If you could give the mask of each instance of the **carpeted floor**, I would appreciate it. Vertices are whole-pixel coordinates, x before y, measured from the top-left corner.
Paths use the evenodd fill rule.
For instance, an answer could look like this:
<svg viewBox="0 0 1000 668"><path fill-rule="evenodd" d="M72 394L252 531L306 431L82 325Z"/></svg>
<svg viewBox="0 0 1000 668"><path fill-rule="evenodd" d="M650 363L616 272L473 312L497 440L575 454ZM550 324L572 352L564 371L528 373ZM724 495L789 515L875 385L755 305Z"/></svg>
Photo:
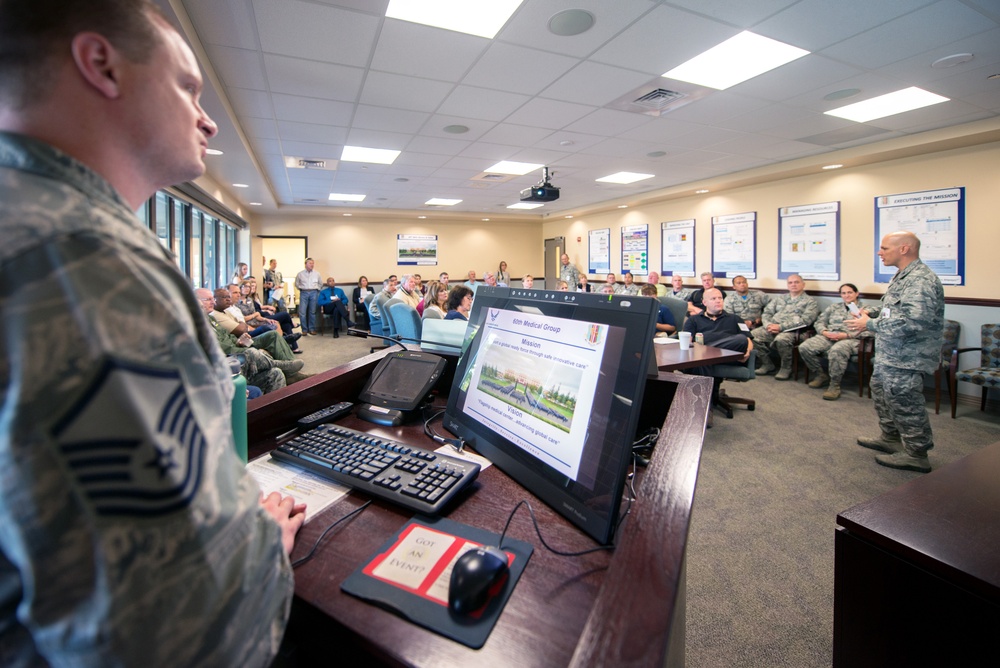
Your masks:
<svg viewBox="0 0 1000 668"><path fill-rule="evenodd" d="M855 445L856 436L879 433L871 400L847 391L839 401L822 401L822 391L807 388L802 380L781 382L768 375L747 383L726 382L729 393L758 400L754 413L739 408L731 421L716 410L712 429L707 431L698 481L688 554L686 661L689 668L746 667L829 667L832 661L834 534L837 513L920 475L877 466L873 452ZM958 420L951 420L947 407L936 417L931 400L928 405L936 444L930 463L937 468L1000 440L1000 416L960 403ZM380 340L327 335L301 338L303 374L312 375L363 356Z"/></svg>
<svg viewBox="0 0 1000 668"><path fill-rule="evenodd" d="M873 452L855 444L857 435L876 435L879 431L871 400L847 393L838 401L822 401L822 392L791 381L779 382L768 376L742 384L727 383L730 394L757 399L755 412L738 409L732 421L715 412L713 428L707 431L698 481L688 554L687 664L690 668L727 667L830 667L832 660L834 535L837 513L889 490L921 474L893 470L876 465ZM1000 418L960 403L958 420L951 420L947 407L934 416L932 399L928 404L935 445L929 458L936 469L1000 439Z"/></svg>

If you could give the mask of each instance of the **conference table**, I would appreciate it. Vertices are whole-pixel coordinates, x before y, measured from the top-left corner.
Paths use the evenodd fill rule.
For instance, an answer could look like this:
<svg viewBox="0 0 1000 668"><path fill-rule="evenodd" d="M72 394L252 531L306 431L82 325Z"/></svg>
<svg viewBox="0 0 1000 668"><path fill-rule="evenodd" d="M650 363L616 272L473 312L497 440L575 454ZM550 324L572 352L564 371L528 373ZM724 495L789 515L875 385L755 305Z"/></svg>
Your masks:
<svg viewBox="0 0 1000 668"><path fill-rule="evenodd" d="M686 350L681 349L679 342L663 344L657 343L653 344L658 370L663 371L672 371L724 363L735 363L741 360L743 353L735 351L692 342L690 348Z"/></svg>
<svg viewBox="0 0 1000 668"><path fill-rule="evenodd" d="M636 498L617 533L616 548L573 558L557 555L542 547L529 516L523 509L514 516L508 536L531 543L535 551L483 648L474 650L425 629L397 615L340 591L341 582L375 554L382 544L412 518L412 513L376 499L360 514L333 531L321 543L314 558L297 568L292 617L286 633L287 645L294 648L299 665L318 665L364 654L369 665L436 666L681 666L684 660L685 554L697 473L711 397L711 379L664 372L647 382L639 425L662 427L648 467L638 470L635 480ZM251 458L269 452L300 417L340 400L354 401L379 359L399 348L392 347L289 386L250 403L248 413ZM442 515L448 519L499 534L517 501L530 500L547 543L570 553L594 547L596 543L493 465ZM347 494L304 526L297 537L293 560L306 553L327 526L363 504L368 498L361 492ZM423 432L421 423L388 428L367 423L352 415L337 423L429 449L438 447ZM446 390L434 402L444 406ZM436 430L447 434L437 421Z"/></svg>

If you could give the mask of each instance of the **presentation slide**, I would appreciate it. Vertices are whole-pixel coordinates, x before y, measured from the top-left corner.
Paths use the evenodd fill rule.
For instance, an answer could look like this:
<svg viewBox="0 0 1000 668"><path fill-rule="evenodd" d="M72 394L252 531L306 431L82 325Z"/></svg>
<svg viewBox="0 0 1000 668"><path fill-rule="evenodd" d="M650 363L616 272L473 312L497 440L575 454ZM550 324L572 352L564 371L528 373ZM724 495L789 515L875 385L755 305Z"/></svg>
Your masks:
<svg viewBox="0 0 1000 668"><path fill-rule="evenodd" d="M579 477L582 457L606 344L609 326L491 308L487 315L477 362L469 367L461 386L468 392L464 408L467 414L574 481Z"/></svg>

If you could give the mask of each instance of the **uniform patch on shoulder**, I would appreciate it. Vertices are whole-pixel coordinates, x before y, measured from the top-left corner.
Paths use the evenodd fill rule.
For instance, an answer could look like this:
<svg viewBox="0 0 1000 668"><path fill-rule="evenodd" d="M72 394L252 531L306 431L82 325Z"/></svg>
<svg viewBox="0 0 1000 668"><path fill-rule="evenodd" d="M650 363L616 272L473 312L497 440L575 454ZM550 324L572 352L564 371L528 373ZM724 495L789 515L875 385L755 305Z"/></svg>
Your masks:
<svg viewBox="0 0 1000 668"><path fill-rule="evenodd" d="M53 435L72 474L99 514L110 516L157 516L171 513L188 506L202 481L206 439L194 415L179 373L175 370L108 359L80 400L69 408L55 423Z"/></svg>

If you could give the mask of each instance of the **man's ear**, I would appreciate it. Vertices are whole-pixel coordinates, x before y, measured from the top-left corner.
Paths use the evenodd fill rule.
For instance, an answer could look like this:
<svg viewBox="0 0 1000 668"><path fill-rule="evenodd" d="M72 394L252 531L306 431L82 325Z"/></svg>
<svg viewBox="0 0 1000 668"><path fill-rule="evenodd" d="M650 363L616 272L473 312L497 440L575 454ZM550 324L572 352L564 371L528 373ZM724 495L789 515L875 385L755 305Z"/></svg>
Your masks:
<svg viewBox="0 0 1000 668"><path fill-rule="evenodd" d="M75 36L71 43L71 50L75 64L83 79L103 95L111 99L116 99L121 95L120 84L120 67L123 59L121 55L103 35L91 32L84 32Z"/></svg>

